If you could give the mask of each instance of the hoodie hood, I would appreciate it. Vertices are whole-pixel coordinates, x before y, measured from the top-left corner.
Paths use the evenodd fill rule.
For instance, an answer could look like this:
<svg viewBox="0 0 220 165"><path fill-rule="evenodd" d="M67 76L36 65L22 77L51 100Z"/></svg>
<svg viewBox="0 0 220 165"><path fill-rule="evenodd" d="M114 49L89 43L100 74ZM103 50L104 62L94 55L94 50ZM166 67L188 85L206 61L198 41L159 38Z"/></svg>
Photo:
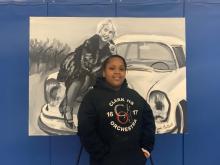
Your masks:
<svg viewBox="0 0 220 165"><path fill-rule="evenodd" d="M104 77L98 77L96 80L96 82L94 86L94 88L105 89L109 90L110 91L118 91L116 90L108 84L107 85L106 81ZM128 87L127 80L125 79L121 86L121 89L120 87L119 91L125 89L123 88L127 88Z"/></svg>

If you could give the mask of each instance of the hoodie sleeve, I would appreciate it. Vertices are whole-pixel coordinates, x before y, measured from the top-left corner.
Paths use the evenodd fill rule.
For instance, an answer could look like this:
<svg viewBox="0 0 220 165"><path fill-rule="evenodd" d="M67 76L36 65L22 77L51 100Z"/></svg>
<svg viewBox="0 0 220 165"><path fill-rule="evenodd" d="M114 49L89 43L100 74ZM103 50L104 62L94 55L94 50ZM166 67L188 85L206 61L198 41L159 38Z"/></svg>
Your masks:
<svg viewBox="0 0 220 165"><path fill-rule="evenodd" d="M155 139L155 123L152 111L150 107L144 99L144 106L142 118L142 125L141 142L141 147L145 149L150 152L153 150Z"/></svg>
<svg viewBox="0 0 220 165"><path fill-rule="evenodd" d="M80 106L78 114L78 134L80 138L82 144L90 155L93 158L97 160L101 159L108 153L109 147L105 144L103 142L100 137L97 133L97 121L98 123L97 114L94 106L92 103L92 97L87 95L86 95L83 100L83 101Z"/></svg>

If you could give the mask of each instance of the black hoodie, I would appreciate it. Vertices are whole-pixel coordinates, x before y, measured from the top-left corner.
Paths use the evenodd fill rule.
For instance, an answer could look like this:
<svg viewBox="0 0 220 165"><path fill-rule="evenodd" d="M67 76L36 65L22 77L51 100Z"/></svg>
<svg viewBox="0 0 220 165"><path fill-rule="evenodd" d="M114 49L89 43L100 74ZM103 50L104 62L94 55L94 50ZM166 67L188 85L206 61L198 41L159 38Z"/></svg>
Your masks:
<svg viewBox="0 0 220 165"><path fill-rule="evenodd" d="M93 165L145 165L146 160L141 149L142 147L150 152L153 150L154 143L155 125L151 108L141 96L135 91L127 87L126 80L122 85L118 92L106 84L104 78L98 78L95 87L87 93L82 102L78 114L78 119L79 123L78 132L81 142L90 155L90 164Z"/></svg>

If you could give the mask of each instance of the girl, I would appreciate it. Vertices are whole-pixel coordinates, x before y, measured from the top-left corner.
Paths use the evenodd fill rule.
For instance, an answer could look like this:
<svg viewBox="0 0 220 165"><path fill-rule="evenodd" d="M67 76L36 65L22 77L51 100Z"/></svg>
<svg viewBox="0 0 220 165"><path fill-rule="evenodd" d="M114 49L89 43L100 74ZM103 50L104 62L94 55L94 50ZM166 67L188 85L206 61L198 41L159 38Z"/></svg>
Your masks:
<svg viewBox="0 0 220 165"><path fill-rule="evenodd" d="M97 79L97 81L93 89L86 94L80 107L78 114L79 127L78 128L78 134L83 145L90 155L90 165L145 165L147 157L149 157L154 145L155 125L151 108L141 96L135 91L127 87L125 76L126 76L126 63L123 57L116 55L112 55L103 62L102 69L102 77Z"/></svg>

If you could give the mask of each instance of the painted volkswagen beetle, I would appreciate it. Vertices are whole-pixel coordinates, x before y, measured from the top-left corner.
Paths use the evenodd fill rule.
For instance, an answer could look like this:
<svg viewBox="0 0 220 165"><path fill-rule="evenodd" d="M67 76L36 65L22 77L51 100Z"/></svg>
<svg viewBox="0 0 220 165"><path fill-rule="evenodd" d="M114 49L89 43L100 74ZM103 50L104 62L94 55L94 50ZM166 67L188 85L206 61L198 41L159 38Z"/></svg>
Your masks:
<svg viewBox="0 0 220 165"><path fill-rule="evenodd" d="M156 131L158 134L167 133L183 133L186 128L186 80L185 43L178 38L166 36L135 34L129 34L118 37L115 42L117 49L117 53L126 59L128 66L127 78L129 86L137 91L140 95L146 99L152 108L156 124ZM42 107L38 122L39 127L45 132L49 134L59 134L63 135L68 134L76 134L78 128L76 127L72 129L68 128L65 124L64 119L59 110L59 106L65 95L65 86L62 82L58 82L56 79L58 72L55 72L47 77L44 87L46 104ZM77 126L77 115L79 106L83 96L78 96L76 104L74 108L73 116L74 124Z"/></svg>
<svg viewBox="0 0 220 165"><path fill-rule="evenodd" d="M117 48L117 53L124 57L126 60L128 65L128 69L127 78L129 86L134 89L143 97L147 100L151 107L155 118L156 128L156 133L160 134L165 133L181 133L185 132L186 126L186 68L185 43L181 40L175 37L166 36L150 35L135 35L129 34L118 37L115 41Z"/></svg>

